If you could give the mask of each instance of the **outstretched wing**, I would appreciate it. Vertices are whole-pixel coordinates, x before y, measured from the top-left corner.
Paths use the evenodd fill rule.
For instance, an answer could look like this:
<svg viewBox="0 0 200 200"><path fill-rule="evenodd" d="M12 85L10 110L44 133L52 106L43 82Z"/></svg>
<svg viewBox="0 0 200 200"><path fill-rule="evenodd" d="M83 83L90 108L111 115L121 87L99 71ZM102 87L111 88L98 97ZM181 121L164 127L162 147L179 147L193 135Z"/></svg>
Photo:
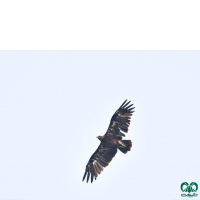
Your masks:
<svg viewBox="0 0 200 200"><path fill-rule="evenodd" d="M92 184L94 177L96 181L96 179L99 173L100 174L102 172L104 167L108 166L108 165L112 159L115 155L117 151L117 148L113 147L105 146L105 144L102 144L102 141L97 149L94 153L89 160L88 164L87 162L85 173L83 177L83 182L87 175L87 182L89 181L90 175L91 177L91 182Z"/></svg>
<svg viewBox="0 0 200 200"><path fill-rule="evenodd" d="M122 139L122 136L125 136L124 133L120 132L122 131L126 133L128 132L128 129L130 124L130 120L135 107L131 107L133 106L133 104L129 105L130 101L128 103L126 99L116 112L115 112L111 119L110 124L107 131L105 135L114 135L118 137L120 139Z"/></svg>

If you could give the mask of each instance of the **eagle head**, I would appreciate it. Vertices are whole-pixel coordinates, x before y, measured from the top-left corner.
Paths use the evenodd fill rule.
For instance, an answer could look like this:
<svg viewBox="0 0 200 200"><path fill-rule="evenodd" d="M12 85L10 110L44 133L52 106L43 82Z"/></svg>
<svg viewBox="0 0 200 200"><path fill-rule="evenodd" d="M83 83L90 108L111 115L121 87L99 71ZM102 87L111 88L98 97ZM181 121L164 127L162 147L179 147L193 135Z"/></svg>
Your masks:
<svg viewBox="0 0 200 200"><path fill-rule="evenodd" d="M103 140L103 136L99 136L97 137L101 142Z"/></svg>

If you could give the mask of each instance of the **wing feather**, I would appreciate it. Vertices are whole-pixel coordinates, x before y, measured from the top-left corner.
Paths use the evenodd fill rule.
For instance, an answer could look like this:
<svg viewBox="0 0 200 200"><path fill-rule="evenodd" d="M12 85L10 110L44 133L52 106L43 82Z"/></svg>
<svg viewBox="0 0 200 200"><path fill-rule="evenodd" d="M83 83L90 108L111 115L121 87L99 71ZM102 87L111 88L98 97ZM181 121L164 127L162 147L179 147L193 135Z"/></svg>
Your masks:
<svg viewBox="0 0 200 200"><path fill-rule="evenodd" d="M124 107L123 106L127 101L126 99L120 107Z"/></svg>
<svg viewBox="0 0 200 200"><path fill-rule="evenodd" d="M122 131L126 133L128 132L128 130L130 123L132 114L134 111L133 109L136 107L131 107L134 105L132 104L129 105L130 101L128 103L126 99L121 106L119 108L114 114L111 119L108 129L105 135L114 135L121 139L125 136L124 133L120 132Z"/></svg>
<svg viewBox="0 0 200 200"><path fill-rule="evenodd" d="M108 166L108 165L117 152L117 148L113 147L105 146L105 144L101 143L97 149L91 157L88 162L86 166L86 170L84 175L83 178L83 182L86 177L87 174L87 183L89 180L91 176L91 182L92 184L94 177L96 181L96 179L99 174L103 171L104 167Z"/></svg>

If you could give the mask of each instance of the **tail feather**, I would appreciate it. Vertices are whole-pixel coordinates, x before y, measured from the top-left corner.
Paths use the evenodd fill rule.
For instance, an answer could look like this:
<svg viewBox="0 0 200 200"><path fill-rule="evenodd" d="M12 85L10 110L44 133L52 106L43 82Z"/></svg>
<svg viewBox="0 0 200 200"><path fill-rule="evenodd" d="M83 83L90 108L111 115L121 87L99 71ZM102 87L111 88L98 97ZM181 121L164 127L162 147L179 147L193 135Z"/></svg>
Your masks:
<svg viewBox="0 0 200 200"><path fill-rule="evenodd" d="M121 152L125 154L129 151L131 150L132 144L131 140L121 140L122 144L121 146L118 146L118 148Z"/></svg>

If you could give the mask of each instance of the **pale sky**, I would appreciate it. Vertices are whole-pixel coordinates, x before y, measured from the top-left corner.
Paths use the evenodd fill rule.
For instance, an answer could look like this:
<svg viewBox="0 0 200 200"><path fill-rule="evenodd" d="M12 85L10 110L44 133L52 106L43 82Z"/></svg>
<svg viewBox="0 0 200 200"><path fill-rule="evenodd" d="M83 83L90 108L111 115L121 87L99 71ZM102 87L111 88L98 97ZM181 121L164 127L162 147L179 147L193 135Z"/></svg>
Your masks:
<svg viewBox="0 0 200 200"><path fill-rule="evenodd" d="M1 135L0 144L0 200L6 199L13 200L43 200L86 199L105 200L109 199L144 200L158 199L167 200L182 199L180 187L182 182L195 182L200 184L200 161L199 157L200 149L200 122L200 51L0 51L0 119L1 123L0 130ZM129 131L124 139L131 139L133 144L132 150L125 155L119 151L111 162L92 184L82 181L86 165L90 157L99 145L98 135L104 135L108 127L111 117L125 99L131 100L135 107L135 112L132 117ZM194 199L200 199L200 192L196 191L199 196Z"/></svg>

